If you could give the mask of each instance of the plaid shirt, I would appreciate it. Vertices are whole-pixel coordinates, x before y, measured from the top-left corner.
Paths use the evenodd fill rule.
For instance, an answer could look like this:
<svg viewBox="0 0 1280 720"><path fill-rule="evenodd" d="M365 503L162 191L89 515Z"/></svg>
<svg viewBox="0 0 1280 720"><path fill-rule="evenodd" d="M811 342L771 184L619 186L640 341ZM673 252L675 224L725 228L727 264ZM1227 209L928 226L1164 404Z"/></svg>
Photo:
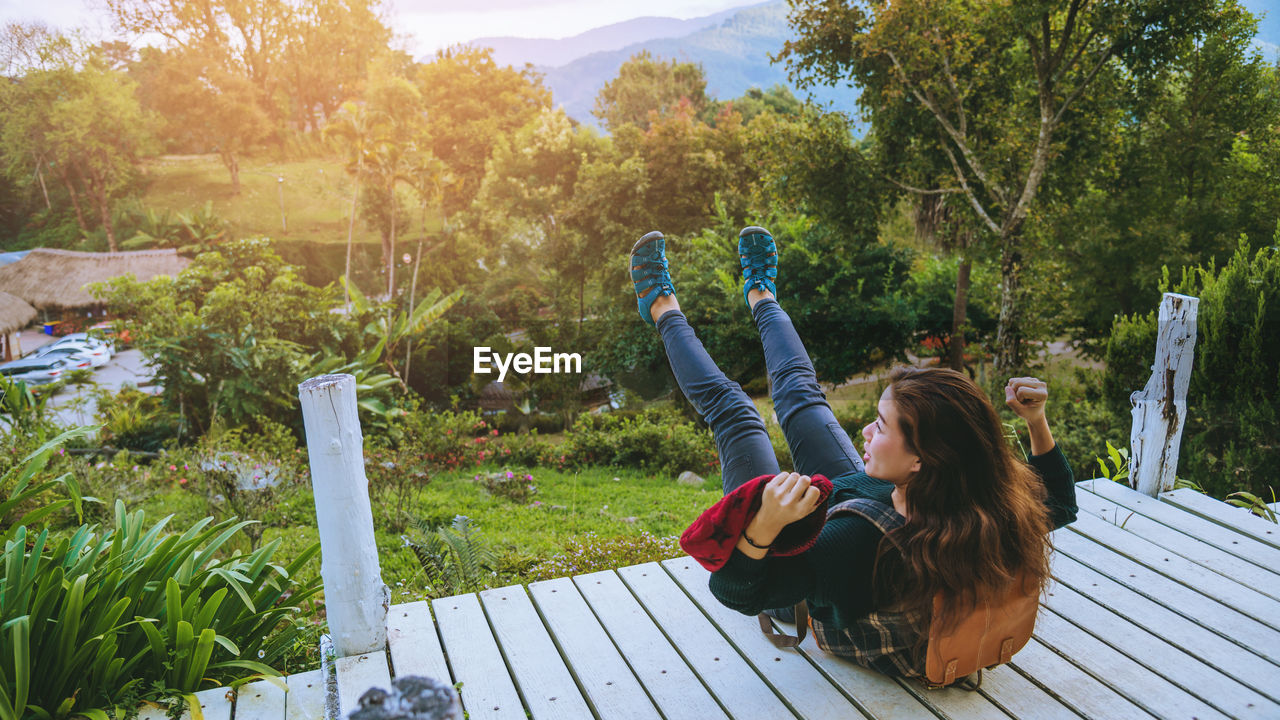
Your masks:
<svg viewBox="0 0 1280 720"><path fill-rule="evenodd" d="M816 643L826 652L851 659L858 664L890 676L909 677L921 677L925 675L925 650L930 618L923 612L874 611L857 620L851 627L839 628L811 618L811 625ZM903 525L904 521L891 507L876 501L860 498L838 503L828 511L828 519L837 514L856 514L866 519L887 535Z"/></svg>

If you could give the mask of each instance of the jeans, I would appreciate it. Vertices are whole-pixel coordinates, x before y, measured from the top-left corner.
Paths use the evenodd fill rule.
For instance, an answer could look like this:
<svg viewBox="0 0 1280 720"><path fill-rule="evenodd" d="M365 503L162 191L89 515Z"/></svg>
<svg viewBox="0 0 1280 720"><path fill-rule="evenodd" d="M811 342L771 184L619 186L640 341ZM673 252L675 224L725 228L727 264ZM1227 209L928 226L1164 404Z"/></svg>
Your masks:
<svg viewBox="0 0 1280 720"><path fill-rule="evenodd" d="M862 471L864 466L847 433L840 427L816 379L814 368L790 319L774 299L758 301L752 313L759 330L772 387L772 400L797 472L804 475L822 474L830 478ZM754 477L779 474L779 466L761 416L739 384L726 377L706 351L682 313L675 309L663 314L657 323L673 373L684 395L712 429L721 463L723 489L726 494Z"/></svg>

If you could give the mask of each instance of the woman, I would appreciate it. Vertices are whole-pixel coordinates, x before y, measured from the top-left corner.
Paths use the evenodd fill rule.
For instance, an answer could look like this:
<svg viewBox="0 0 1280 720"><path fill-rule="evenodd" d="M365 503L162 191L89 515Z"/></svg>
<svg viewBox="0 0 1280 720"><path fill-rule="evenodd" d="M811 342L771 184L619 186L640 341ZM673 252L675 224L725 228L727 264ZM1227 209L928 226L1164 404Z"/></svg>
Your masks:
<svg viewBox="0 0 1280 720"><path fill-rule="evenodd" d="M877 419L862 430L866 452L860 456L835 419L793 325L776 300L777 252L771 235L760 227L747 227L738 236L746 303L760 331L774 402L797 472L780 473L765 427L749 397L714 364L681 313L668 270L663 236L655 231L644 236L632 250L631 269L641 317L658 328L679 387L713 430L720 458L725 493L760 475L776 475L764 488L760 509L744 530L729 561L711 575L710 590L725 605L748 615L806 600L822 647L893 675L923 675L923 647L935 594L943 596L943 627L962 618L975 603L996 596L1018 578L1042 587L1048 576L1048 531L1074 520L1076 510L1072 472L1053 439L1044 412L1048 386L1034 378L1014 378L1005 386L1006 404L1027 423L1031 444L1029 466L1014 457L992 403L965 375L948 370L895 369L879 402ZM818 473L832 478L831 506L858 497L889 504L904 521L888 544L883 529L860 515L840 514L829 519L812 548L794 557L769 556L769 546L784 527L812 513L820 499L809 478ZM884 647L870 647L878 629L865 627L868 619L886 614L913 619L909 632Z"/></svg>

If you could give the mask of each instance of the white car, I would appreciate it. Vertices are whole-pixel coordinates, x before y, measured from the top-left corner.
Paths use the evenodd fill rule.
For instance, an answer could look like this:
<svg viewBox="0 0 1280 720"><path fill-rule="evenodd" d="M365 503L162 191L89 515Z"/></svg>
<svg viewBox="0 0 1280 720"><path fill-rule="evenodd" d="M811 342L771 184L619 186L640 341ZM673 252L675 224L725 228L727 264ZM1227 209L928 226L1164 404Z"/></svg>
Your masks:
<svg viewBox="0 0 1280 720"><path fill-rule="evenodd" d="M36 357L32 356L0 365L0 375L10 380L22 381L28 384L41 384L53 382L61 378L63 374L75 368L77 364L56 356ZM88 360L83 360L85 367L89 366Z"/></svg>
<svg viewBox="0 0 1280 720"><path fill-rule="evenodd" d="M94 368L99 367L109 361L112 355L111 347L107 342L78 333L61 338L54 342L41 347L34 352L34 356L42 356L52 353L70 352L86 357Z"/></svg>
<svg viewBox="0 0 1280 720"><path fill-rule="evenodd" d="M90 350L81 347L68 345L60 347L45 349L30 356L31 358L46 359L57 359L64 360L67 364L67 370L84 369L92 369L95 359Z"/></svg>

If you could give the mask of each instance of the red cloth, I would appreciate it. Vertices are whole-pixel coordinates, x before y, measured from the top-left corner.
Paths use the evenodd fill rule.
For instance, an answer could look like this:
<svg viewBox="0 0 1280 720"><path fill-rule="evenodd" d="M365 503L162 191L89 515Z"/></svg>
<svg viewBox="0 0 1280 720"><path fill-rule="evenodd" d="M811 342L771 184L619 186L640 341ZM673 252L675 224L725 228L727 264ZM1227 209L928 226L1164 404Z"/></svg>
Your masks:
<svg viewBox="0 0 1280 720"><path fill-rule="evenodd" d="M708 570L713 572L724 566L730 558L739 538L761 506L764 487L776 475L762 475L741 485L705 511L685 530L680 539L681 548ZM810 484L820 490L819 505L807 516L786 526L770 546L770 554L777 556L790 556L804 552L815 543L825 522L827 502L833 490L832 482L823 475L813 475Z"/></svg>

